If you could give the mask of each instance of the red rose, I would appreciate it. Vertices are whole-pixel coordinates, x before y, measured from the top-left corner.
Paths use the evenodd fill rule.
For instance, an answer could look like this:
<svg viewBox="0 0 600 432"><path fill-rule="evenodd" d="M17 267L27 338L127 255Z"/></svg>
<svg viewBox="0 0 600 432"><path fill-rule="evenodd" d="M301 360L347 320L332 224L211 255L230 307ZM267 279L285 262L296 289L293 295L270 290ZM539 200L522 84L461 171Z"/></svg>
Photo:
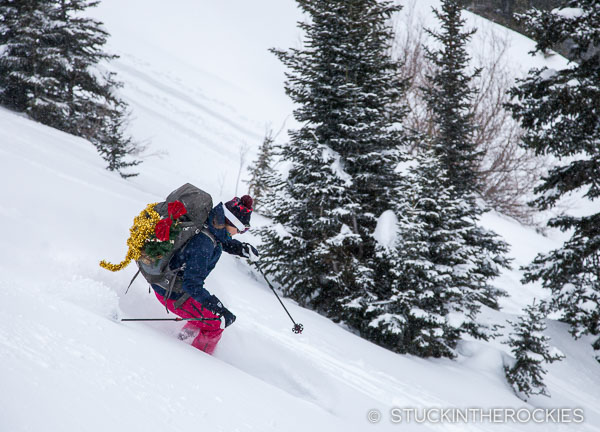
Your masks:
<svg viewBox="0 0 600 432"><path fill-rule="evenodd" d="M187 213L187 210L183 204L179 201L173 201L175 202L168 203L168 213L174 220L179 218Z"/></svg>
<svg viewBox="0 0 600 432"><path fill-rule="evenodd" d="M156 224L155 229L156 238L160 241L168 241L170 237L170 228L172 224L172 220L170 218L166 218L161 220Z"/></svg>

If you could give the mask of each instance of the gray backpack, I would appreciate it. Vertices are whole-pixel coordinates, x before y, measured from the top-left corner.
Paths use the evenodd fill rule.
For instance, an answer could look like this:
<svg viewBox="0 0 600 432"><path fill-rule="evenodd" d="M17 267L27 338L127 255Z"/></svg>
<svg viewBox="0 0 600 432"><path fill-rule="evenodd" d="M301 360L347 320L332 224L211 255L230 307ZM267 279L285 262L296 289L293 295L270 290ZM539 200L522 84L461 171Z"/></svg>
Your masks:
<svg viewBox="0 0 600 432"><path fill-rule="evenodd" d="M166 291L165 298L169 298L172 292L184 292L181 288L181 279L175 276L185 268L185 264L179 269L170 269L169 264L174 255L185 247L191 238L198 234L207 235L215 245L216 241L206 224L209 214L213 207L212 198L208 193L191 184L186 183L168 195L165 201L156 205L154 209L163 218L168 217L168 204L175 201L181 201L188 212L180 218L181 230L174 241L174 246L169 252L158 259L151 258L143 254L136 262L139 269L129 285L131 285L140 272L148 283L158 285ZM181 306L190 296L184 293L176 303L175 308Z"/></svg>

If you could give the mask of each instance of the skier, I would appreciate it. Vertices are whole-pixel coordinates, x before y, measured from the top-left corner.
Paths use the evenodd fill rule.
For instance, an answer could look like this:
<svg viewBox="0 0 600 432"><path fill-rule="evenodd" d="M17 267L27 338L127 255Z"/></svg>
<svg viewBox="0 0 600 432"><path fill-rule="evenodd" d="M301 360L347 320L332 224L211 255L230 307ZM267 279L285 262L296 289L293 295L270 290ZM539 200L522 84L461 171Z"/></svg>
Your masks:
<svg viewBox="0 0 600 432"><path fill-rule="evenodd" d="M205 280L217 263L223 251L255 261L258 259L258 252L252 245L233 239L236 234L243 234L249 229L253 200L248 194L240 198L236 197L224 204L220 203L211 210L206 224L209 232L203 231L193 237L184 248L176 252L168 267L172 269L184 268L176 276L181 279L181 289L169 293L159 285L151 284L157 298L167 309L183 318L201 318L205 320L188 321L179 335L180 340L193 339L191 345L209 354L213 353L224 329L236 321L236 316L227 309L216 296L211 294L204 286ZM181 303L182 296L188 296L187 300Z"/></svg>

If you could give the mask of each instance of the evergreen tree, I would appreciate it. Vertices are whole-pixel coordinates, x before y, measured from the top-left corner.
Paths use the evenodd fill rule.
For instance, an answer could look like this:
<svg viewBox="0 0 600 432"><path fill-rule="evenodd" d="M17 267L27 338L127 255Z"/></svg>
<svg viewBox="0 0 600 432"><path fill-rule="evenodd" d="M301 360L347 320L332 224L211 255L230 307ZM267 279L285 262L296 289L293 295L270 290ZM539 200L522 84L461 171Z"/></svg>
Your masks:
<svg viewBox="0 0 600 432"><path fill-rule="evenodd" d="M452 186L445 187L447 179L440 161L430 152L419 152L414 160L406 164L398 195L403 197L394 210L399 216L397 241L390 249L380 245L378 250L390 267L379 272L380 277L386 276L392 288L392 294L387 300L371 304L363 311L370 320L371 338L382 345L401 353L409 353L425 357L454 357L456 344L463 333L486 340L493 335L495 328L479 322L477 316L483 304L488 304L506 293L489 285L489 279L498 275L500 267L507 264L503 254L506 250L506 244L497 241L494 234L477 225L480 212L468 201L454 193ZM492 250L473 243L473 237L492 244L496 248Z"/></svg>
<svg viewBox="0 0 600 432"><path fill-rule="evenodd" d="M97 65L102 62L109 61L119 56L106 53L103 49L109 35L102 27L102 23L83 15L85 11L100 4L98 0L56 0L56 13L61 24L60 45L64 66L61 82L68 111L60 128L68 132L89 139L96 147L103 158L107 161L109 170L119 172L123 178L137 175L131 173L127 174L123 170L140 163L135 160L131 160L127 157L136 152L137 146L130 137L125 134L124 129L128 119L127 106L116 94L117 89L123 85L115 79L115 74L110 72L99 73Z"/></svg>
<svg viewBox="0 0 600 432"><path fill-rule="evenodd" d="M253 198L254 202L254 209L267 216L270 216L269 209L263 205L263 199L268 193L272 185L275 173L273 167L275 154L274 139L271 129L266 134L262 144L259 149L258 157L254 165L249 168L250 178L248 183L249 193Z"/></svg>
<svg viewBox="0 0 600 432"><path fill-rule="evenodd" d="M53 1L49 0L0 0L0 82L0 103L12 109L27 113L38 121L54 123L64 115L64 107L60 95L60 73L62 66L59 46L60 34Z"/></svg>
<svg viewBox="0 0 600 432"><path fill-rule="evenodd" d="M564 355L557 348L551 348L548 344L549 338L542 333L546 330L545 318L547 314L543 304L536 305L535 302L525 309L525 315L519 317L518 322L509 322L513 327L513 333L509 338L508 344L512 347L512 351L515 356L516 360L512 366L504 366L505 375L517 395L526 400L531 394L539 394L549 396L542 377L547 373L541 363L550 363L563 359Z"/></svg>
<svg viewBox="0 0 600 432"><path fill-rule="evenodd" d="M291 143L282 149L282 158L292 166L287 176L264 204L274 209L273 218L276 225L263 231L265 246L263 253L271 271L289 294L303 305L311 307L335 319L344 319L350 326L359 327L363 319L353 305L382 295L375 291L388 289L374 286L373 279L375 241L372 237L378 216L389 207L391 196L385 191L392 190L396 176L393 171L399 159L398 147L403 138L397 126L404 113L391 108L403 90L403 83L397 78L397 65L389 55L392 33L386 21L399 8L388 1L363 0L299 0L298 5L310 17L310 21L298 24L305 32L304 48L274 52L288 68L286 90L298 107L293 114L303 127L290 133Z"/></svg>
<svg viewBox="0 0 600 432"><path fill-rule="evenodd" d="M441 10L434 9L434 13L440 22L441 31L426 30L440 46L434 50L425 47L426 57L434 66L434 72L426 76L427 84L423 90L428 109L432 114L434 129L431 146L441 161L448 174L448 185L452 185L458 194L472 192L480 188L477 183L476 170L481 153L477 150L474 135L475 126L470 108L474 90L469 85L472 79L479 74L478 70L468 74L470 58L466 49L466 44L477 30L463 31L465 20L461 18L461 7L458 0L441 0Z"/></svg>
<svg viewBox="0 0 600 432"><path fill-rule="evenodd" d="M281 157L294 162L287 179L279 179L278 184L264 199L263 205L270 209L275 225L259 231L264 240L261 250L261 256L266 268L284 288L284 292L298 300L303 306L310 306L325 314L337 305L336 299L342 286L341 277L343 269L334 249L341 249L341 245L335 243L335 238L342 226L337 219L336 209L345 200L343 182L331 167L335 162L327 146L314 142L311 135L304 135L301 130L290 133L293 152L289 146L283 148Z"/></svg>
<svg viewBox="0 0 600 432"><path fill-rule="evenodd" d="M428 85L423 89L428 108L432 115L434 130L430 145L435 155L440 159L443 170L447 174L443 183L439 183L440 190L445 187L458 199L463 200L464 212L475 224L485 209L478 202L476 193L481 189L477 182L476 172L477 162L481 154L476 148L474 137L475 126L470 107L474 90L469 87L469 83L479 72L468 73L470 59L465 46L476 30L463 31L465 20L461 18L461 8L458 0L441 0L441 10L433 10L440 23L441 32L427 31L439 45L435 51L426 47L426 55L435 67L433 73L427 76ZM509 268L509 261L504 255L508 250L507 244L491 232L480 229L464 231L464 241L474 252L473 261L478 263L480 270L474 274L473 284L483 287L482 294L477 295L477 300L487 306L498 309L498 297L504 294L490 285L488 281L499 274L498 266ZM487 261L486 256L495 257L491 263Z"/></svg>
<svg viewBox="0 0 600 432"><path fill-rule="evenodd" d="M564 196L573 192L584 191L584 197L594 201L600 196L600 100L600 52L597 48L600 43L600 3L594 0L573 0L563 2L560 8L549 11L534 10L521 17L537 42L536 51L545 51L569 39L573 40L570 57L577 60L562 70L534 69L510 91L516 100L511 106L514 115L526 129L522 145L539 154L553 154L560 161L542 179L535 191L539 197L532 203L542 210L550 209ZM571 325L571 333L577 338L585 334L600 335L600 213L583 216L561 216L551 219L547 225L566 231L572 229L572 237L559 248L546 254L541 254L525 269L524 282L541 281L544 287L552 291L552 307L563 312L563 320ZM600 336L594 344L594 349L600 349Z"/></svg>
<svg viewBox="0 0 600 432"><path fill-rule="evenodd" d="M97 68L98 63L115 58L101 50L109 35L98 21L82 16L86 9L97 5L99 1L77 0L0 0L0 44L3 48L0 52L0 103L10 108L28 113L32 119L64 131L90 140L108 163L108 169L119 171L124 178L134 174L123 174L122 169L135 165L140 162L127 160L128 156L136 151L136 144L121 130L127 120L125 103L116 97L116 91L121 84L114 79L114 73L101 74Z"/></svg>
<svg viewBox="0 0 600 432"><path fill-rule="evenodd" d="M69 117L63 127L68 132L87 137L92 137L98 129L97 113L102 112L105 116L112 109L120 103L113 91L121 85L114 78L114 74L108 74L100 75L94 67L99 63L117 58L117 56L105 53L102 49L108 38L108 33L102 29L102 23L84 16L83 14L87 8L96 6L99 2L86 0L56 0L56 13L61 24L60 32L61 36L60 45L62 57L65 61L61 82L69 111Z"/></svg>
<svg viewBox="0 0 600 432"><path fill-rule="evenodd" d="M124 169L138 165L140 161L130 159L131 154L137 153L138 147L131 137L127 135L124 131L128 117L126 103L119 101L116 105L104 110L98 109L97 113L103 116L94 132L93 136L89 138L92 143L94 143L99 153L108 164L106 168L110 171L117 171L121 177L126 178L137 176L139 174L125 172Z"/></svg>

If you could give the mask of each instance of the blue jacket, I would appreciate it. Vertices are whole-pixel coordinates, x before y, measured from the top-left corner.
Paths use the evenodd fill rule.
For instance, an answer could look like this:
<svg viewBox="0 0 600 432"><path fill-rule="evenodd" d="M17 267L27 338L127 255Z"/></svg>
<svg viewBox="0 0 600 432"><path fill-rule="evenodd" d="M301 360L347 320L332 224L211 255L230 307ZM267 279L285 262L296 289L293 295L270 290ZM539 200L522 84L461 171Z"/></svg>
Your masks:
<svg viewBox="0 0 600 432"><path fill-rule="evenodd" d="M204 233L197 234L189 241L185 247L174 255L170 263L170 269L176 269L182 267L185 262L185 269L177 276L182 278L182 287L183 291L202 304L214 308L220 301L203 286L206 278L214 268L223 251L242 257L242 243L232 238L225 228L218 229L214 226L225 226L225 217L223 209L223 203L220 203L210 211L207 224L210 231L216 239L216 244ZM152 285L153 289L162 296L166 294L165 290L156 285ZM173 292L169 298L176 300L182 296L183 292Z"/></svg>

